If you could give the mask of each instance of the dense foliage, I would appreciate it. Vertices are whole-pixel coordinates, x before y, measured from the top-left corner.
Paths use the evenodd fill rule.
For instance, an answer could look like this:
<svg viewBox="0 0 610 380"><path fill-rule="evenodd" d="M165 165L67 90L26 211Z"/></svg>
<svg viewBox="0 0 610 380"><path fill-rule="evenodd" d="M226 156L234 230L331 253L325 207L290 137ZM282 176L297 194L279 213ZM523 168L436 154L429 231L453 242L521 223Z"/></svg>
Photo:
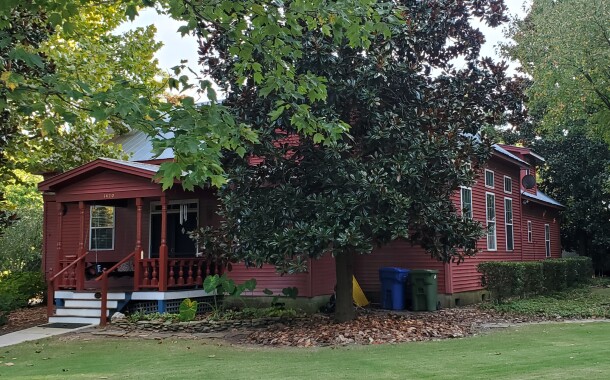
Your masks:
<svg viewBox="0 0 610 380"><path fill-rule="evenodd" d="M492 297L498 301L503 301L511 297L522 297L540 294L547 294L556 292L588 282L592 274L592 263L589 257L576 257L575 258L551 259L540 261L519 262L515 261L507 262L485 262L478 265L477 269L482 275L482 285L491 292Z"/></svg>
<svg viewBox="0 0 610 380"><path fill-rule="evenodd" d="M12 273L4 272L0 274L0 325L5 324L9 311L28 306L30 300L36 298L42 298L46 289L46 285L42 273L38 272L24 272Z"/></svg>
<svg viewBox="0 0 610 380"><path fill-rule="evenodd" d="M541 169L541 189L567 207L561 214L561 229L562 245L565 250L575 251L579 254L591 257L597 272L610 270L610 148L604 141L586 136L584 132L574 130L566 135L549 136L536 140L533 146L536 151L546 158L546 163Z"/></svg>
<svg viewBox="0 0 610 380"><path fill-rule="evenodd" d="M527 92L530 111L541 118L541 123L537 125L539 133L558 131L584 126L590 134L601 137L610 143L610 93L608 63L610 56L610 0L534 0L527 16L524 20L516 20L507 33L516 43L503 47L507 56L520 62L522 70L532 78L532 85Z"/></svg>
<svg viewBox="0 0 610 380"><path fill-rule="evenodd" d="M512 90L519 87L504 75L505 66L477 58L483 35L469 24L470 18L476 16L495 26L505 19L501 2L424 1L394 3L376 2L372 5L377 23L365 45L354 47L348 36L316 23L286 24L285 29L298 28L297 43L307 53L288 57L295 76L324 77L325 97L311 101L312 89L305 83L296 87L297 95L288 97L268 85L277 79L254 75L245 78L241 73L242 60L233 53L237 35L256 35L258 24L229 26L220 30L216 24L201 23L198 33L206 47L200 53L209 75L229 92L223 106L230 110L238 122L248 124L257 133L260 143L250 147L246 156L228 155L224 162L230 181L221 191L222 200L223 232L230 237L228 246L238 257L253 265L274 264L283 272L305 271L307 259L333 254L337 264L337 320L351 319L351 273L354 254L369 254L376 246L401 238L423 246L435 258L445 261L459 261L475 252L475 243L483 231L478 223L462 219L449 198L459 186L472 183L475 171L487 160L490 145L486 140L473 137L485 126L501 124L512 118L518 118L521 105ZM315 119L342 126L348 131L334 140L328 140L324 131L308 134L302 132L310 127L302 117L303 109ZM450 62L459 56L466 61L464 69L455 69ZM252 57L265 57L264 51L252 50ZM282 13L269 6L266 13Z"/></svg>

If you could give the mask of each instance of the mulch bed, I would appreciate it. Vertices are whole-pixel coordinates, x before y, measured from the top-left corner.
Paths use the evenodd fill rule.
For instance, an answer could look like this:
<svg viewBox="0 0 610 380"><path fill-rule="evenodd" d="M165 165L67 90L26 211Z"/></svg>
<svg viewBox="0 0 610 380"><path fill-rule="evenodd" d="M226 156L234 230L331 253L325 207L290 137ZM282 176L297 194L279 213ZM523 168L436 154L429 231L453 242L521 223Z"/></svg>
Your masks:
<svg viewBox="0 0 610 380"><path fill-rule="evenodd" d="M271 326L251 332L245 339L245 343L272 346L292 346L301 347L358 344L362 345L394 343L464 337L479 332L482 325L496 323L513 323L532 322L541 320L541 318L508 316L479 309L475 307L463 307L432 312L390 312L383 310L362 310L354 321L342 323L335 323L330 316L316 315L311 318L298 321L289 325L277 325Z"/></svg>
<svg viewBox="0 0 610 380"><path fill-rule="evenodd" d="M0 326L0 335L4 335L12 332L17 331L47 323L47 313L46 306L42 306L33 306L20 309L14 311L9 314L8 321L5 325Z"/></svg>
<svg viewBox="0 0 610 380"><path fill-rule="evenodd" d="M209 335L215 338L223 338L233 344L259 345L280 347L285 346L302 347L381 344L459 338L475 334L481 331L481 327L487 324L510 324L541 321L543 318L506 315L487 310L482 310L475 306L447 309L434 312L397 312L375 309L360 309L355 320L343 323L335 323L330 315L318 314L305 318L299 318L287 323L277 323L267 327L253 328L232 328L221 334L181 334L159 331L152 332L138 331L129 332L111 325L106 329L96 328L70 335L71 339L82 339L101 338L105 335L114 337L135 338L149 336L158 339L173 336L189 337L194 339L205 338ZM10 314L8 324L0 327L0 335L34 326L47 323L46 309L43 305L17 310Z"/></svg>

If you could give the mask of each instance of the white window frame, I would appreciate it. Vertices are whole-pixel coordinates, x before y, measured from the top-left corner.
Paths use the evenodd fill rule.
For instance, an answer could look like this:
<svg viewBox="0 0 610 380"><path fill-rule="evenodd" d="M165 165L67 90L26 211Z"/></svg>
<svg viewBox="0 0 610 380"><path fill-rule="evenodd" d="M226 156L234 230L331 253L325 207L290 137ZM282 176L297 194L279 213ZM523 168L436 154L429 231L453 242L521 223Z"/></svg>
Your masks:
<svg viewBox="0 0 610 380"><path fill-rule="evenodd" d="M527 229L528 243L532 243L533 241L533 230L532 221L528 220L527 223Z"/></svg>
<svg viewBox="0 0 610 380"><path fill-rule="evenodd" d="M490 192L486 192L485 198L486 212L486 225L487 231L486 235L487 245L487 251L497 251L497 212L495 202L495 197L496 197L495 193ZM494 215L493 219L490 219L489 212L489 196L493 196L493 207ZM492 222L494 227L493 230L493 248L490 248L490 242L489 226Z"/></svg>
<svg viewBox="0 0 610 380"><path fill-rule="evenodd" d="M460 189L460 199L461 213L463 218L465 217L464 214L464 202L463 191L466 190L470 191L470 202L469 209L470 215L469 219L473 219L474 215L473 214L473 209L472 188L470 187L461 186Z"/></svg>
<svg viewBox="0 0 610 380"><path fill-rule="evenodd" d="M512 194L512 178L509 176L504 175L503 188L504 186L504 192L508 194ZM507 192L507 186L506 188L507 183L507 179L508 180L510 184L510 188L509 188Z"/></svg>
<svg viewBox="0 0 610 380"><path fill-rule="evenodd" d="M484 184L486 188L489 188L494 189L495 178L495 174L494 171L487 169L485 169L484 174ZM487 180L487 174L488 172L491 173L492 178L492 182L491 185L488 185Z"/></svg>
<svg viewBox="0 0 610 380"><path fill-rule="evenodd" d="M550 257L551 257L550 235L550 226L549 224L545 224L545 257L549 258Z"/></svg>
<svg viewBox="0 0 610 380"><path fill-rule="evenodd" d="M513 199L509 197L505 197L504 200L505 227L506 252L507 251L511 252L514 251L514 216ZM512 248L509 249L508 229L509 225L512 228L511 241ZM508 216L508 209L507 204L510 203L510 211L511 217L509 223Z"/></svg>
<svg viewBox="0 0 610 380"><path fill-rule="evenodd" d="M115 248L115 239L116 235L115 231L116 225L116 207L112 206L100 205L91 205L89 211L90 209L89 222L89 250L94 252L101 251L113 251ZM93 210L96 208L100 208L103 207L109 207L113 209L113 214L112 227L92 227L93 217ZM93 229L109 229L112 229L112 248L93 248L93 234L94 236Z"/></svg>

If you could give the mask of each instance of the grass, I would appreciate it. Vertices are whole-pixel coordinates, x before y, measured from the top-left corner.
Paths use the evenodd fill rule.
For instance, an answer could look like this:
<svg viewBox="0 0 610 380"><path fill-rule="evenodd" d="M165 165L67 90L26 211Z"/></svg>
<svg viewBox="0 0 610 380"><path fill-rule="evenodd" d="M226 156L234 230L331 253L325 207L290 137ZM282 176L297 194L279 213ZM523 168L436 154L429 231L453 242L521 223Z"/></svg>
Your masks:
<svg viewBox="0 0 610 380"><path fill-rule="evenodd" d="M64 341L52 339L0 349L0 379L184 379L196 378L241 379L445 379L465 378L470 379L521 379L525 378L548 379L566 378L577 379L610 378L610 362L607 356L607 349L610 345L610 324L602 322L595 323L531 325L464 339L394 345L307 349L283 349L235 347L196 340L180 340L106 339L86 341L80 340Z"/></svg>
<svg viewBox="0 0 610 380"><path fill-rule="evenodd" d="M553 318L558 317L570 319L587 318L610 318L610 288L606 287L583 287L568 290L551 295L541 296L537 296L525 299L516 299L505 302L501 304L489 304L482 306L504 312L548 317Z"/></svg>

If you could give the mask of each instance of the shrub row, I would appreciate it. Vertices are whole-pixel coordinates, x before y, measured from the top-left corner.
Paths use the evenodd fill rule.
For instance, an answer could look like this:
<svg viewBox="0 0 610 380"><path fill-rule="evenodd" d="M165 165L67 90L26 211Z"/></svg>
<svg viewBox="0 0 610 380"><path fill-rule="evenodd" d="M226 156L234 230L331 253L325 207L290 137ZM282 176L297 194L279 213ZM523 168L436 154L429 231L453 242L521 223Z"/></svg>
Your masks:
<svg viewBox="0 0 610 380"><path fill-rule="evenodd" d="M481 283L489 291L494 299L501 301L509 297L523 297L535 294L544 294L562 290L588 281L593 273L592 262L589 257L575 257L559 259L549 259L541 261L519 262L486 262L479 264L477 269L482 274Z"/></svg>

